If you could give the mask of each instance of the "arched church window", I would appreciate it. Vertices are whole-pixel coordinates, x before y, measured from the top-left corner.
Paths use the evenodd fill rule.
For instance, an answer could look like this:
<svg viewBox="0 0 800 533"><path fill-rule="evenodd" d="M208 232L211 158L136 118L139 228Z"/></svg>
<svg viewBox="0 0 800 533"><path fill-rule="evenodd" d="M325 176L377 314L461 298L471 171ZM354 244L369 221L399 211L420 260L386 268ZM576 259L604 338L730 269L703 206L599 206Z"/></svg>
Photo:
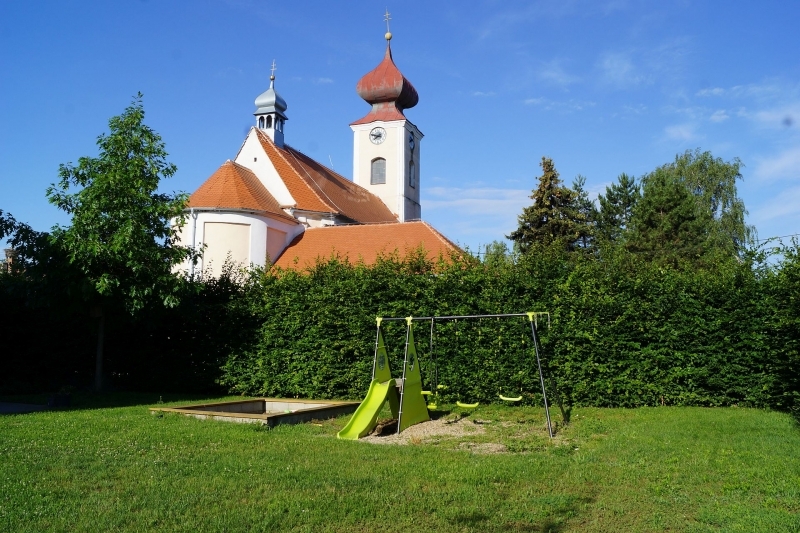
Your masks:
<svg viewBox="0 0 800 533"><path fill-rule="evenodd" d="M258 118L258 125L259 129L263 129L264 127L264 118L263 116Z"/></svg>
<svg viewBox="0 0 800 533"><path fill-rule="evenodd" d="M272 126L272 117L268 115L266 125L267 128L271 128Z"/></svg>
<svg viewBox="0 0 800 533"><path fill-rule="evenodd" d="M377 158L371 161L371 176L370 183L371 185L384 184L386 183L386 160L382 158Z"/></svg>
<svg viewBox="0 0 800 533"><path fill-rule="evenodd" d="M412 188L416 188L416 173L415 164L412 160L409 163L409 186Z"/></svg>

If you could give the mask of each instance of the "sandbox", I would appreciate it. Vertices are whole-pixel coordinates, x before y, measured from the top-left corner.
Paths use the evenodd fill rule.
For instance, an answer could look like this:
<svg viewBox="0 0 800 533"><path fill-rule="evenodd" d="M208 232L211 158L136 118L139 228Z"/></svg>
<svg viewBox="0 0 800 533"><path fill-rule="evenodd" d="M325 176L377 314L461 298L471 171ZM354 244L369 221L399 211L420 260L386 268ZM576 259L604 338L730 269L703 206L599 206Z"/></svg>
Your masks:
<svg viewBox="0 0 800 533"><path fill-rule="evenodd" d="M294 424L337 417L341 415L353 413L358 407L360 402L323 400L265 398L170 407L159 407L149 408L152 414L163 412L177 413L196 418L241 423L253 423L266 425L272 427L281 424Z"/></svg>

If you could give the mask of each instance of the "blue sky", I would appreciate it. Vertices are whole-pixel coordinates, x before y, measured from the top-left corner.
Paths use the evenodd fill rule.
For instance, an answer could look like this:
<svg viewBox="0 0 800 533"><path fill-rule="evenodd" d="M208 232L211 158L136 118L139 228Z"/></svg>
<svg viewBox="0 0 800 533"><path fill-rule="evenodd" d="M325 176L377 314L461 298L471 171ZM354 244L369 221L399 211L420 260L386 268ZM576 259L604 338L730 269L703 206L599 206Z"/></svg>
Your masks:
<svg viewBox="0 0 800 533"><path fill-rule="evenodd" d="M112 2L1 2L0 16L0 208L41 231L70 220L46 201L45 188L57 180L58 165L96 154L95 138L107 130L107 119L122 112L137 91L143 92L148 125L160 133L179 172L162 186L165 190L192 192L226 160L235 156L253 119L253 100L268 87L269 65L277 60L276 87L288 104L286 142L347 176L352 176L352 134L348 125L369 109L354 91L357 80L377 65L385 51L383 10L390 10L394 62L419 91L420 103L405 114L423 133L420 175L423 217L450 238L473 249L511 232L537 178L542 155L552 158L566 183L582 173L594 195L624 172L639 177L686 150L699 147L729 161L738 156L745 165L739 191L761 238L800 233L800 3L781 1L743 2L635 1L521 1L427 2L216 0L119 0Z"/></svg>

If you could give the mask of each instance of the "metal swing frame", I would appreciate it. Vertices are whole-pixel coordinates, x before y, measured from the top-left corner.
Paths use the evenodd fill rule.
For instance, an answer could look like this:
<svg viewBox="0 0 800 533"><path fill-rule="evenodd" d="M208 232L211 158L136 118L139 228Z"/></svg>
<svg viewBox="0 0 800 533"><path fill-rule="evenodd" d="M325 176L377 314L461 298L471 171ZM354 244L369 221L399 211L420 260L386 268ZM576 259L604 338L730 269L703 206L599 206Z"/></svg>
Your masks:
<svg viewBox="0 0 800 533"><path fill-rule="evenodd" d="M550 439L554 437L541 361L537 330L539 317L547 317L547 324L550 325L550 312L527 312L521 313L474 315L458 315L414 317L378 317L378 331L382 322L407 321L406 342L404 353L403 380L405 380L408 361L410 332L414 321L430 321L430 351L434 365L435 381L438 381L438 371L433 352L433 343L434 325L436 321L451 321L475 319L526 317L530 324L532 338L534 347L535 357L541 385L546 417L548 432ZM376 356L377 354L377 338L376 334ZM400 417L398 423L398 433L400 426ZM374 376L374 364L373 366L373 378ZM399 416L402 417L402 411Z"/></svg>

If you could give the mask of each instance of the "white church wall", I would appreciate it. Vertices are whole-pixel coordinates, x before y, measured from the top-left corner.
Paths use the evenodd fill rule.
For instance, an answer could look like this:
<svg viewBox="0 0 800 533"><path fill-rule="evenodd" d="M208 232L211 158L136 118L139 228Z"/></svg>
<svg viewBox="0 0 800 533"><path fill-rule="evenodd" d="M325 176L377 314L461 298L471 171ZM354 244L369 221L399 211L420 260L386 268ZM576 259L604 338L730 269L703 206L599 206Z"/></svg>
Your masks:
<svg viewBox="0 0 800 533"><path fill-rule="evenodd" d="M256 129L252 128L235 159L235 162L251 170L258 178L269 192L278 202L280 206L292 206L296 204L288 189L279 175L262 146L258 138Z"/></svg>
<svg viewBox="0 0 800 533"><path fill-rule="evenodd" d="M189 217L179 236L181 245L192 246L192 234L194 230L194 244L200 251L205 244L203 255L194 268L195 273L210 271L212 276L218 276L229 252L232 259L243 266L263 267L267 265L267 258L277 258L290 242L305 229L303 225L252 213L246 213L211 211L195 211L196 219ZM179 269L188 273L192 271L191 266L188 262ZM247 228L246 235L243 227Z"/></svg>
<svg viewBox="0 0 800 533"><path fill-rule="evenodd" d="M224 222L214 222L206 221L203 225L203 241L206 246L203 252L203 273L209 273L215 278L221 275L225 264L228 260L235 268L248 267L251 261L251 236L253 228L251 224Z"/></svg>
<svg viewBox="0 0 800 533"><path fill-rule="evenodd" d="M287 233L271 227L267 227L267 249L268 259L270 263L273 263L286 247L287 243Z"/></svg>
<svg viewBox="0 0 800 533"><path fill-rule="evenodd" d="M402 160L402 152L397 151L402 145L402 136L398 130L398 125L402 125L402 121L395 121L389 122L377 121L367 124L351 126L355 134L354 145L354 160L353 181L378 196L394 215L398 215L402 221L402 206L398 202L398 160ZM371 185L371 170L372 162L377 158L384 158L386 162L385 184ZM375 127L383 127L386 132L386 137L382 143L376 145L370 141L369 134ZM402 161L399 168L402 169Z"/></svg>
<svg viewBox="0 0 800 533"><path fill-rule="evenodd" d="M334 215L311 211L293 210L292 215L303 225L310 228L315 228L336 225L337 223Z"/></svg>
<svg viewBox="0 0 800 533"><path fill-rule="evenodd" d="M419 174L419 145L423 135L413 124L406 120L398 121L379 121L351 126L354 133L353 181L379 197L390 210L402 221L420 218L422 213L419 204L420 195ZM386 178L384 184L371 185L371 164L377 158L386 159ZM386 132L386 137L382 143L374 144L370 139L370 131L381 126ZM416 174L415 187L410 187L408 180L408 164L412 159L415 164ZM408 141L409 135L414 135L415 149L411 151ZM408 205L416 206L409 210Z"/></svg>

